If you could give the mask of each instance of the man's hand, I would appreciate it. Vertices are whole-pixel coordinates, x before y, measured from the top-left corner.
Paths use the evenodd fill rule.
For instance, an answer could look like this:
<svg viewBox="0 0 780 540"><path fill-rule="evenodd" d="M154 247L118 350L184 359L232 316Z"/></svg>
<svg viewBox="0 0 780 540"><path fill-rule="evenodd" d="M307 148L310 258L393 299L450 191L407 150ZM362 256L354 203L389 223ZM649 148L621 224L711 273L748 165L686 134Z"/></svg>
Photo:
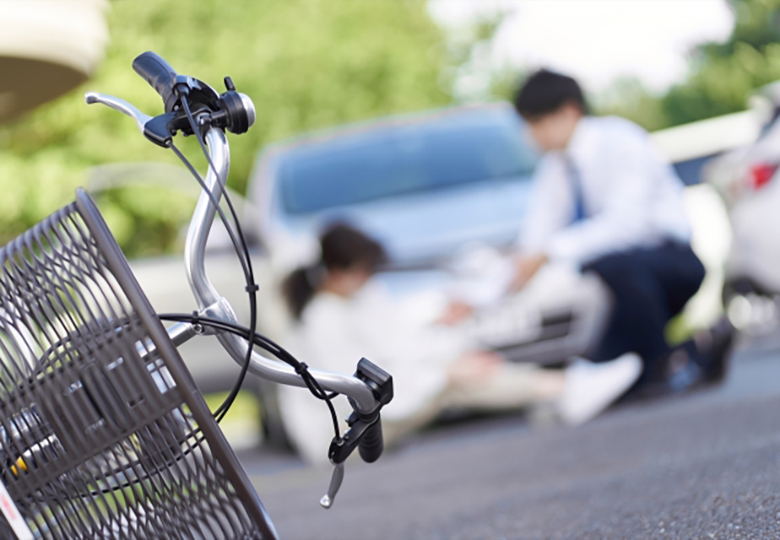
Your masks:
<svg viewBox="0 0 780 540"><path fill-rule="evenodd" d="M461 323L473 314L473 308L467 303L459 301L452 301L446 308L443 314L437 319L436 323L444 325L451 326Z"/></svg>
<svg viewBox="0 0 780 540"><path fill-rule="evenodd" d="M548 258L544 253L534 254L535 255L521 256L515 259L515 276L510 286L510 291L517 291L523 288L536 274L542 266L548 262Z"/></svg>

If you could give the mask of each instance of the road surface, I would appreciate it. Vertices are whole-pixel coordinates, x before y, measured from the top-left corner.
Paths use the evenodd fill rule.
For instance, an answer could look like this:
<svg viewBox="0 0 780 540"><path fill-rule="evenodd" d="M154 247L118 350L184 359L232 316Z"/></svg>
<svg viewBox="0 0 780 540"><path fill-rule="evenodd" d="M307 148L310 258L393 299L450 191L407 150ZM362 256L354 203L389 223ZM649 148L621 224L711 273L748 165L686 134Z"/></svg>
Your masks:
<svg viewBox="0 0 780 540"><path fill-rule="evenodd" d="M712 538L757 539L780 538L780 345L755 344L738 352L728 382L720 388L662 400L618 406L587 425L576 428L555 427L532 429L520 415L446 426L418 436L372 465L350 462L342 489L332 510L322 510L317 503L327 487L330 470L306 468L294 458L253 451L240 455L282 538L298 540L315 539L593 539L616 538L708 539Z"/></svg>

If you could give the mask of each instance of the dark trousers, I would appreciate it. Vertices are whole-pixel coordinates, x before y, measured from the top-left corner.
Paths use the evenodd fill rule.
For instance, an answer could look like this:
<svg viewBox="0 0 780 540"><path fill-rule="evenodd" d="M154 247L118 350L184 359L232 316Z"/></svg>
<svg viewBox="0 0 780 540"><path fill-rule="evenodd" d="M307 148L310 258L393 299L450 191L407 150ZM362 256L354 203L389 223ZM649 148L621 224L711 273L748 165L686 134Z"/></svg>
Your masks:
<svg viewBox="0 0 780 540"><path fill-rule="evenodd" d="M689 245L670 241L657 247L636 249L607 255L584 266L582 272L591 271L599 275L613 293L613 311L602 339L591 356L594 361L610 360L626 352L636 352L642 357L645 367L640 382L653 382L662 377L663 366L672 350L665 339L665 328L670 319L679 313L701 285L705 272L704 267Z"/></svg>

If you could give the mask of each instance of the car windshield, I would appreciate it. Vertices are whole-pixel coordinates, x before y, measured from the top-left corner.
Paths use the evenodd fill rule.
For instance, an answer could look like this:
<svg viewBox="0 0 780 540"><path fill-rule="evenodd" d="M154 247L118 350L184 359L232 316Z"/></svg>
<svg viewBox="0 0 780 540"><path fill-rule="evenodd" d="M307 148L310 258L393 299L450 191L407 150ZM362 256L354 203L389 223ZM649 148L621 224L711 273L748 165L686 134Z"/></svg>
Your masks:
<svg viewBox="0 0 780 540"><path fill-rule="evenodd" d="M334 138L323 142L298 146L284 153L278 166L282 205L288 214L302 214L397 196L486 182L526 177L534 168L536 157L523 140L520 121L515 115L506 111L483 110L459 115L447 115L427 121L378 128Z"/></svg>

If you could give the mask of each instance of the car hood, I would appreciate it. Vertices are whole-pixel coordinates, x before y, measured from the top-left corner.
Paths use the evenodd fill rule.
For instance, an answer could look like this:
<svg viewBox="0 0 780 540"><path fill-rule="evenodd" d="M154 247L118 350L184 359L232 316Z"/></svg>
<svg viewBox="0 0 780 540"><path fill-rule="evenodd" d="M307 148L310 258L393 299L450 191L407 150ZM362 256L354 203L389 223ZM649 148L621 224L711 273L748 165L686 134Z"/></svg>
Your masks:
<svg viewBox="0 0 780 540"><path fill-rule="evenodd" d="M287 223L289 232L298 237L315 237L325 224L337 221L346 221L363 230L384 244L393 266L430 266L450 257L465 245L482 244L497 247L504 247L514 242L519 232L530 194L531 182L525 177L491 182L486 184L426 193L421 195L399 197L369 204L339 208L313 216L292 219Z"/></svg>

